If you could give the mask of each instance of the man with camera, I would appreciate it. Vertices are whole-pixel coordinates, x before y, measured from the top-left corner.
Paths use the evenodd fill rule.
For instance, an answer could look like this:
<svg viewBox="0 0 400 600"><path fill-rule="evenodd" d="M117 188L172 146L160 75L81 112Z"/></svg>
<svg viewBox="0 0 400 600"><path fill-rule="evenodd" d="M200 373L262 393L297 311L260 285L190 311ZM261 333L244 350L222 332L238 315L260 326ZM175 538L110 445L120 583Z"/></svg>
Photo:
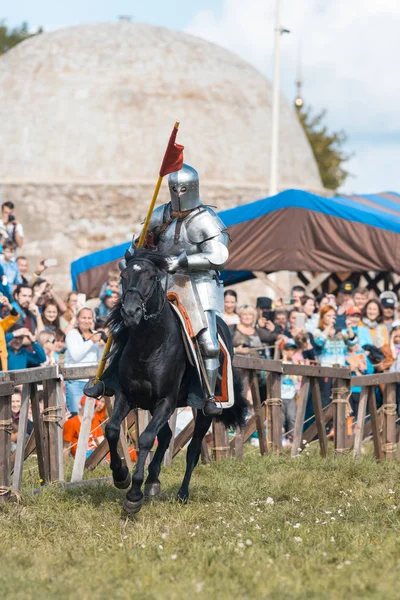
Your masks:
<svg viewBox="0 0 400 600"><path fill-rule="evenodd" d="M15 205L9 201L3 203L1 209L2 215L2 219L0 223L0 233L1 237L0 242L2 245L7 240L15 243L17 248L21 248L24 241L24 231L21 223L17 219L14 213Z"/></svg>
<svg viewBox="0 0 400 600"><path fill-rule="evenodd" d="M256 329L262 343L266 345L267 349L267 356L271 356L272 353L268 347L270 347L274 345L281 331L275 326L274 321L275 312L272 308L272 300L267 297L258 297L256 302L257 318Z"/></svg>

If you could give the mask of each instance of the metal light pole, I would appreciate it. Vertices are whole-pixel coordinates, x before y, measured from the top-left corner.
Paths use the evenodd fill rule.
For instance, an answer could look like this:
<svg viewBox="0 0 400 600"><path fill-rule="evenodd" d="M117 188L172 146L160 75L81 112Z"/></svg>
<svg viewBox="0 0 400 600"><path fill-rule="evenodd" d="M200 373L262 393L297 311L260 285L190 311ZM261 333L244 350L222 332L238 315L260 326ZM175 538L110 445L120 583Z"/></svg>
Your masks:
<svg viewBox="0 0 400 600"><path fill-rule="evenodd" d="M274 46L274 61L273 82L272 105L272 117L271 140L270 172L269 187L269 195L271 196L278 193L279 163L278 159L279 147L279 102L280 84L279 80L280 72L280 36L284 33L289 33L289 30L282 28L280 22L280 0L276 0Z"/></svg>

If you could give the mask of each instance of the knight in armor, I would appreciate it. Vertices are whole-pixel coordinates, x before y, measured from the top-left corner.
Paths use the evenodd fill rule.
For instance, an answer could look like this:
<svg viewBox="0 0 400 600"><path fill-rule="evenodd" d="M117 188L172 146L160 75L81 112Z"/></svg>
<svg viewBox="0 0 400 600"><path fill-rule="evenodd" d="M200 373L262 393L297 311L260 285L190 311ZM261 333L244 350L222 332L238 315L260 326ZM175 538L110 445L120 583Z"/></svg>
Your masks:
<svg viewBox="0 0 400 600"><path fill-rule="evenodd" d="M218 271L223 268L228 258L227 244L229 237L225 225L211 208L202 204L199 192L199 177L197 171L191 166L184 164L180 170L170 174L168 179L171 201L159 207L153 212L149 226L145 245L154 247L169 257L168 291L177 293L191 320L192 327L200 348L208 381L208 396L205 402L204 412L210 416L220 415L222 411L215 403L214 396L219 367L219 346L216 316L218 312L223 313L223 286L218 277ZM105 388L96 389L97 384L86 391L87 395L100 395ZM129 252L134 253L135 247L133 242Z"/></svg>

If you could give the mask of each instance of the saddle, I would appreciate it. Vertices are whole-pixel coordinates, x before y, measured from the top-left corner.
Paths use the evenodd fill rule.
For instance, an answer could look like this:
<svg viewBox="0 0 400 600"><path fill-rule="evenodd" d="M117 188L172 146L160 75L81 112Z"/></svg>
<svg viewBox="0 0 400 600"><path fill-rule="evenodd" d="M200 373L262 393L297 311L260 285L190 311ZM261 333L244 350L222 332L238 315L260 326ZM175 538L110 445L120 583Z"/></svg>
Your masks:
<svg viewBox="0 0 400 600"><path fill-rule="evenodd" d="M221 403L222 408L229 408L233 406L234 402L234 394L232 364L233 351L229 329L221 318L217 316L217 330L220 349L220 353L219 360L220 364L219 371L215 393L215 400ZM203 360L198 347L189 316L183 305L180 303L178 295L174 292L168 292L167 298L180 323L183 341L189 362L195 368L200 382L204 379L202 364L203 366Z"/></svg>

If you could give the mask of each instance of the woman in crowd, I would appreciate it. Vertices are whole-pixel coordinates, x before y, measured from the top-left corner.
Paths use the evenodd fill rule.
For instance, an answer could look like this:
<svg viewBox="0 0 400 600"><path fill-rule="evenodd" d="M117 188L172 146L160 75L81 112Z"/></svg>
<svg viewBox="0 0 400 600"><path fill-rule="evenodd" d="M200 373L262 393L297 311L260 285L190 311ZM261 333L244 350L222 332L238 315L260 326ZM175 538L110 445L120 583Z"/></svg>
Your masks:
<svg viewBox="0 0 400 600"><path fill-rule="evenodd" d="M237 301L237 295L235 291L231 290L226 290L224 293L224 310L223 319L228 326L235 325L239 324L240 320L238 315L236 311Z"/></svg>
<svg viewBox="0 0 400 600"><path fill-rule="evenodd" d="M75 317L78 307L78 294L72 291L68 294L66 302L67 309L61 316L60 321L61 329L68 334L68 330L73 329L76 324Z"/></svg>
<svg viewBox="0 0 400 600"><path fill-rule="evenodd" d="M51 299L45 302L42 308L42 319L45 331L50 332L54 332L55 330L60 328L60 321L57 303Z"/></svg>
<svg viewBox="0 0 400 600"><path fill-rule="evenodd" d="M328 367L339 366L343 368L346 364L347 347L354 346L357 344L357 337L351 329L348 330L348 335L344 336L341 332L337 332L335 328L336 316L336 310L333 306L325 305L320 312L320 318L318 328L314 334L314 342L318 358L322 367ZM323 406L327 406L331 400L332 382L332 378L319 378Z"/></svg>
<svg viewBox="0 0 400 600"><path fill-rule="evenodd" d="M97 365L102 353L104 344L101 340L101 333L94 331L94 313L92 309L88 307L82 307L76 314L77 326L68 333L66 337L66 343L65 366L86 366ZM83 395L83 390L86 380L77 380L73 381L66 381L66 400L69 411L75 415L79 413L79 403Z"/></svg>
<svg viewBox="0 0 400 600"><path fill-rule="evenodd" d="M235 354L242 355L257 354L257 350L252 350L252 348L260 349L262 344L256 329L255 326L257 315L256 309L248 305L244 305L238 310L239 323L230 326L229 328L231 332L234 349Z"/></svg>
<svg viewBox="0 0 400 600"><path fill-rule="evenodd" d="M55 356L55 333L50 331L41 331L38 336L38 342L42 347L44 351L46 356L46 361L42 364L48 366L55 366L58 362Z"/></svg>
<svg viewBox="0 0 400 600"><path fill-rule="evenodd" d="M383 310L379 300L372 299L367 302L362 310L361 317L361 322L358 327L357 332L359 340L359 344L362 348L365 345L373 345L380 348L389 344L388 330L382 322L383 320Z"/></svg>
<svg viewBox="0 0 400 600"><path fill-rule="evenodd" d="M348 330L348 335L344 336L341 332L337 332L335 328L336 316L336 308L326 305L321 309L318 328L315 332L314 337L314 341L317 353L321 366L339 366L344 367L346 360L347 346L355 345L357 342L357 338L351 329Z"/></svg>
<svg viewBox="0 0 400 600"><path fill-rule="evenodd" d="M318 327L319 319L319 315L315 311L316 307L315 300L313 296L304 295L301 299L301 304L304 312L306 316L305 326L305 330L310 333L314 334L315 331Z"/></svg>

